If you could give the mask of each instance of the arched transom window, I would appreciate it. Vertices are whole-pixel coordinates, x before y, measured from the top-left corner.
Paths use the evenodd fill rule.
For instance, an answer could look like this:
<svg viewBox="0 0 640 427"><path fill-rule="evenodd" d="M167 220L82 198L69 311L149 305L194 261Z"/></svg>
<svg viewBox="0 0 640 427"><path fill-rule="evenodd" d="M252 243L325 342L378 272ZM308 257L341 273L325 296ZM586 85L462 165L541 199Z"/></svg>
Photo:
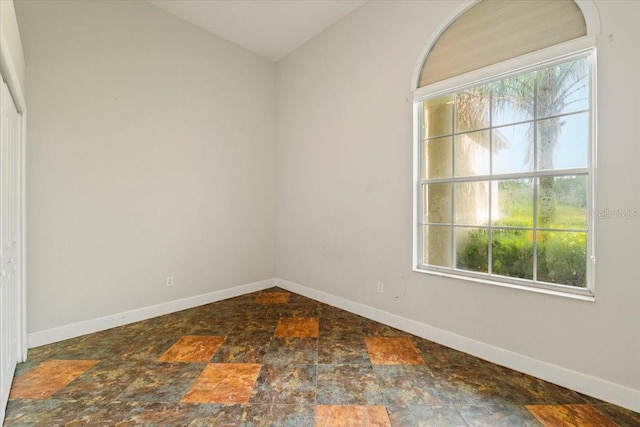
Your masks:
<svg viewBox="0 0 640 427"><path fill-rule="evenodd" d="M593 219L590 214L593 204L595 47L582 8L572 0L545 0L515 1L483 0L473 4L459 15L434 38L421 62L415 79L416 171L415 270L589 299L593 298Z"/></svg>

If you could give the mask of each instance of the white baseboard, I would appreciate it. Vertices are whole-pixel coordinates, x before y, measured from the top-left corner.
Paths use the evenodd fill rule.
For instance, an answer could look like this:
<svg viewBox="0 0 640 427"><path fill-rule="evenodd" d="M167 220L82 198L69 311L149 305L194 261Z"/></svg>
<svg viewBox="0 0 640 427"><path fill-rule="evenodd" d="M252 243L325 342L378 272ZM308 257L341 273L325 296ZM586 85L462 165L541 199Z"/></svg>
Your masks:
<svg viewBox="0 0 640 427"><path fill-rule="evenodd" d="M238 296L275 286L275 278L261 281L186 298L132 310L49 329L28 334L28 347L32 348L116 327L167 314L203 305Z"/></svg>
<svg viewBox="0 0 640 427"><path fill-rule="evenodd" d="M535 359L478 341L422 323L387 312L292 282L280 279L275 279L275 285L282 288L388 325L412 334L506 367L513 369L579 392L635 411L640 413L640 391L596 377Z"/></svg>

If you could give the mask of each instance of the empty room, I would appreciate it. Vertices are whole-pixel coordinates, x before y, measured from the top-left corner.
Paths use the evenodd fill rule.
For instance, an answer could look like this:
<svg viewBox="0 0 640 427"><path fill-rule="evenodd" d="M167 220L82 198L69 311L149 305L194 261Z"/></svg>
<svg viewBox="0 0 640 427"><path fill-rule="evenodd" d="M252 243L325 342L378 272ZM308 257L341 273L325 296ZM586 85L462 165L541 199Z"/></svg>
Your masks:
<svg viewBox="0 0 640 427"><path fill-rule="evenodd" d="M0 418L5 426L121 425L304 426L640 426L640 166L640 0L0 0L1 143L0 148Z"/></svg>

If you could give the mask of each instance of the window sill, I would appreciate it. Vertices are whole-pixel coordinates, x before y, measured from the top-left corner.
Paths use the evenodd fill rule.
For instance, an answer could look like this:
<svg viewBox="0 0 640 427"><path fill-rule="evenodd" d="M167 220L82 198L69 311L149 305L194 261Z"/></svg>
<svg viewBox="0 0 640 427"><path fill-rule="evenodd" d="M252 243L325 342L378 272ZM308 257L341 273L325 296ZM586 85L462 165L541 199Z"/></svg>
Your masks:
<svg viewBox="0 0 640 427"><path fill-rule="evenodd" d="M466 274L458 272L449 272L427 267L413 267L414 272L461 280L514 289L529 292L538 293L573 299L590 302L595 302L595 296L592 290L587 288L574 288L569 286L521 283L517 283L517 279L511 281L493 280L489 277L481 277L473 275L473 273Z"/></svg>

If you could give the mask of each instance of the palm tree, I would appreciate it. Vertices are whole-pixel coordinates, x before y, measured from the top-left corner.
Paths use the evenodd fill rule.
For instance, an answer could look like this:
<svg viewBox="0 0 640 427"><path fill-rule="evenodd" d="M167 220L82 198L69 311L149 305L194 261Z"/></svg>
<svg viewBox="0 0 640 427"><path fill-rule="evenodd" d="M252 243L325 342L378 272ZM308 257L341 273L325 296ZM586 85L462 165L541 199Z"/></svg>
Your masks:
<svg viewBox="0 0 640 427"><path fill-rule="evenodd" d="M536 136L529 141L537 140L537 157L536 166L538 170L549 170L554 168L554 155L562 129L566 122L561 114L566 113L572 104L583 103L589 98L585 92L588 87L588 67L586 59L579 59L549 67L530 73L499 81L493 85L493 98L496 112L503 112L509 108L519 110L530 118L542 119L532 123L528 131ZM554 177L541 177L538 190L539 200L539 221L542 226L549 225L553 219L555 211ZM525 162L531 163L534 159L526 157Z"/></svg>

